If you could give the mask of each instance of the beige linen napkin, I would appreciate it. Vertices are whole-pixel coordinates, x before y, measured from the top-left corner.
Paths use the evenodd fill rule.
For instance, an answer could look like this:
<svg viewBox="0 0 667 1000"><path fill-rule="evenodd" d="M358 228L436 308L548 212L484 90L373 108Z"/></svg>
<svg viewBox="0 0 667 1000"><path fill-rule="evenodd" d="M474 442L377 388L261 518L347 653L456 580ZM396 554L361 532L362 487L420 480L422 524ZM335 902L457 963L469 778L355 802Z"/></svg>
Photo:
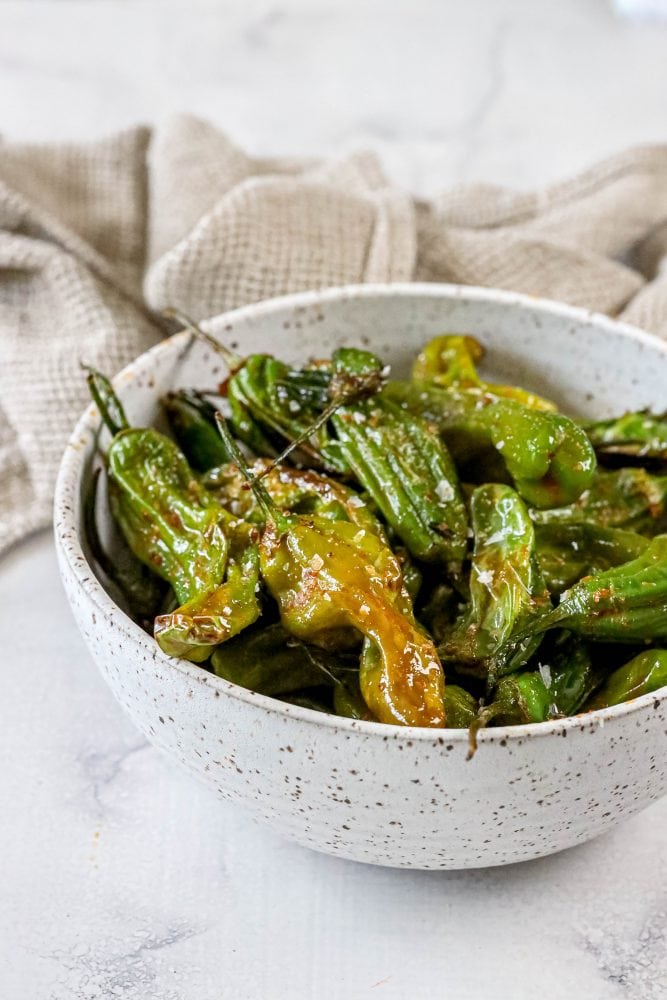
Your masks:
<svg viewBox="0 0 667 1000"><path fill-rule="evenodd" d="M374 155L365 153L326 163L249 158L212 126L191 117L178 117L153 134L140 127L91 145L28 146L0 145L0 551L50 520L54 478L65 440L88 397L78 361L84 360L112 374L164 334L154 314L172 304L201 319L243 304L282 293L354 282L424 280L483 284L546 296L617 315L667 338L667 146L629 150L568 181L539 192L517 193L484 184L450 189L432 203L417 202L386 179Z"/></svg>

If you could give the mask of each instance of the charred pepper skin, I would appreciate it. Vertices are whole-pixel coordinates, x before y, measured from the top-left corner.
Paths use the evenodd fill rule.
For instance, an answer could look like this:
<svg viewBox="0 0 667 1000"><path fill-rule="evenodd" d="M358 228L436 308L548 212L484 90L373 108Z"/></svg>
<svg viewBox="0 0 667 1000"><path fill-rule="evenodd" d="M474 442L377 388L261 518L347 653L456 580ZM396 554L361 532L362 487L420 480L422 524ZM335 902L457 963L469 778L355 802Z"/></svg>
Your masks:
<svg viewBox="0 0 667 1000"><path fill-rule="evenodd" d="M471 496L471 517L475 541L470 574L470 601L441 647L443 659L458 665L458 669L488 678L491 683L501 674L517 669L528 660L541 641L538 634L518 637L516 633L527 623L550 610L551 602L536 560L534 530L524 503L512 488L501 484L490 484L476 489Z"/></svg>
<svg viewBox="0 0 667 1000"><path fill-rule="evenodd" d="M615 670L607 679L600 689L585 705L585 712L610 707L656 691L667 685L667 649L650 649L640 653L624 665Z"/></svg>
<svg viewBox="0 0 667 1000"><path fill-rule="evenodd" d="M641 555L629 562L607 571L581 580L563 594L557 608L531 623L532 634L555 627L563 627L589 640L628 643L667 640L667 535L655 536Z"/></svg>

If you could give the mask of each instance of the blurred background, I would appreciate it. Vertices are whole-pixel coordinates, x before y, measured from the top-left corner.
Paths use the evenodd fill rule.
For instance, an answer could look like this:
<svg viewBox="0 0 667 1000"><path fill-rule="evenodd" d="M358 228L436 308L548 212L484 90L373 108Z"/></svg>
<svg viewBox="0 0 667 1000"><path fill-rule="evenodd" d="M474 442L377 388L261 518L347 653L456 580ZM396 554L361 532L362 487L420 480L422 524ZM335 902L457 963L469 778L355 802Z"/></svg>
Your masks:
<svg viewBox="0 0 667 1000"><path fill-rule="evenodd" d="M0 5L0 131L6 140L86 139L132 123L160 121L173 112L186 110L210 119L250 152L327 155L367 146L377 149L391 177L423 195L460 181L482 180L522 187L556 180L623 146L664 140L667 117L667 19L666 0L444 0L197 0L185 4L162 0L4 0Z"/></svg>

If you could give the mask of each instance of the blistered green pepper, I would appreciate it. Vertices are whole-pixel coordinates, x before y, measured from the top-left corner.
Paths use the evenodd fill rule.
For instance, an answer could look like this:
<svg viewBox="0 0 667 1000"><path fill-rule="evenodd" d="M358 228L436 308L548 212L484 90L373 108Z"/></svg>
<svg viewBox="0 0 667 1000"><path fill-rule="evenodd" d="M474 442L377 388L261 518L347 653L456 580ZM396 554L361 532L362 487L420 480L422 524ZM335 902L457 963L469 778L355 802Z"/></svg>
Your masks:
<svg viewBox="0 0 667 1000"><path fill-rule="evenodd" d="M258 546L247 533L235 528L224 580L210 591L191 598L170 613L157 616L154 625L154 636L163 651L172 656L179 657L195 662L202 662L210 656L213 648L233 637L257 620L261 612Z"/></svg>
<svg viewBox="0 0 667 1000"><path fill-rule="evenodd" d="M558 509L532 512L536 523L589 523L604 527L624 528L648 535L659 534L667 528L667 476L655 476L640 468L624 468L614 471L609 471L598 469L589 487L575 503Z"/></svg>
<svg viewBox="0 0 667 1000"><path fill-rule="evenodd" d="M511 725L542 722L575 714L599 684L602 676L600 667L594 666L589 649L581 643L567 638L563 648L556 651L550 663L543 664L536 670L513 674L500 679L494 691L492 702L480 711L480 718L488 722L492 719L497 725Z"/></svg>
<svg viewBox="0 0 667 1000"><path fill-rule="evenodd" d="M93 558L110 583L119 593L129 613L145 628L151 623L164 595L164 586L148 568L135 557L125 542L119 539L114 548L113 559L106 551L100 538L97 526L96 515L97 488L101 469L97 469L93 474L89 488L84 498L83 515L85 536Z"/></svg>
<svg viewBox="0 0 667 1000"><path fill-rule="evenodd" d="M611 674L600 689L584 706L586 712L609 707L654 692L667 685L667 650L659 649L651 649L643 651Z"/></svg>
<svg viewBox="0 0 667 1000"><path fill-rule="evenodd" d="M603 457L618 456L639 459L651 459L661 461L667 460L667 414L653 414L647 411L627 413L617 418L583 424L585 429L599 456Z"/></svg>
<svg viewBox="0 0 667 1000"><path fill-rule="evenodd" d="M88 374L88 384L104 420L113 436L107 452L110 503L113 515L132 551L138 559L173 587L180 603L208 592L220 583L224 575L228 553L228 539L224 528L230 519L226 511L199 483L179 449L171 440L152 428L142 429L129 427L121 404L108 379L98 372Z"/></svg>
<svg viewBox="0 0 667 1000"><path fill-rule="evenodd" d="M476 488L471 497L471 517L475 541L470 574L470 601L441 647L443 658L459 665L460 669L492 680L506 672L518 669L533 653L541 641L539 635L514 637L527 621L533 621L552 606L536 560L534 530L524 503L512 488L497 483Z"/></svg>
<svg viewBox="0 0 667 1000"><path fill-rule="evenodd" d="M257 439L257 427L266 441L281 440L288 442L298 441L295 457L301 456L311 465L344 474L350 469L336 440L331 437L325 419L337 404L375 394L384 383L383 365L373 353L353 348L340 348L334 353L324 389L313 396L303 393L304 382L293 385L294 379L287 365L268 355L250 355L228 380L227 392L232 408L232 425L240 438L254 450L270 455L276 454ZM239 423L237 413L244 417Z"/></svg>
<svg viewBox="0 0 667 1000"><path fill-rule="evenodd" d="M481 343L470 335L444 334L433 338L421 349L413 365L412 379L417 382L432 382L442 387L477 388L497 397L509 398L533 409L552 411L556 409L553 403L521 387L491 383L481 380L475 365L483 359L485 351Z"/></svg>
<svg viewBox="0 0 667 1000"><path fill-rule="evenodd" d="M403 585L400 562L383 539L351 522L312 515L287 515L279 511L260 482L252 480L252 488L265 513L266 523L260 541L261 576L278 607L284 629L299 639L328 648L338 643L341 631L350 627L364 637L360 669L360 690L369 709L378 720L394 724L443 727L444 723L444 676L434 645L417 625L411 612L411 603ZM235 447L224 421L220 421L221 433L231 451ZM240 453L235 458L245 475L250 476Z"/></svg>
<svg viewBox="0 0 667 1000"><path fill-rule="evenodd" d="M483 389L442 388L435 384L424 382L400 383L391 381L382 394L382 398L389 398L408 410L424 417L438 428L455 459L459 459L492 447L500 454L518 493L531 505L538 508L550 508L572 503L590 486L596 466L595 452L583 429L569 418L559 413L533 409L513 399L504 399Z"/></svg>
<svg viewBox="0 0 667 1000"><path fill-rule="evenodd" d="M438 436L428 424L386 401L369 400L340 408L331 422L345 458L357 479L412 555L422 560L447 564L452 575L458 576L467 546L467 515L454 464Z"/></svg>
<svg viewBox="0 0 667 1000"><path fill-rule="evenodd" d="M584 578L563 594L558 607L532 622L530 627L522 628L522 634L528 636L555 627L564 627L583 637L598 641L621 642L640 642L667 638L667 535L655 536L641 555L629 562L600 574Z"/></svg>
<svg viewBox="0 0 667 1000"><path fill-rule="evenodd" d="M508 726L545 722L549 720L573 715L581 709L586 700L599 685L602 677L601 668L594 665L588 648L576 639L564 634L555 651L550 663L540 664L538 669L501 677L494 689L491 702L480 709L469 728L469 758L476 752L478 731L491 723Z"/></svg>
<svg viewBox="0 0 667 1000"><path fill-rule="evenodd" d="M260 478L273 504L282 511L303 514L314 513L332 519L345 519L357 524L359 528L373 532L384 537L383 529L364 499L346 485L314 471L273 464L264 459L258 459L249 467L253 477ZM255 524L264 524L265 512L257 500L252 490L248 489L246 480L236 463L231 462L209 472L203 479L204 484L227 510L233 515Z"/></svg>
<svg viewBox="0 0 667 1000"><path fill-rule="evenodd" d="M256 592L259 582L259 555L248 527L232 517L198 481L178 447L156 429L117 428L123 410L108 380L96 373L89 376L96 398L103 402L102 414L114 414L110 428L116 431L107 451L110 502L113 515L134 555L173 587L179 606L172 613L157 616L153 634L164 652L199 662L209 657L213 646L242 630L261 613Z"/></svg>
<svg viewBox="0 0 667 1000"><path fill-rule="evenodd" d="M356 658L339 652L333 655L320 648L308 645L294 638L278 622L265 627L249 630L217 648L211 658L211 665L216 675L238 685L266 695L281 695L304 689L323 685L334 688L342 684L342 678L349 673L357 673L358 664L352 665Z"/></svg>
<svg viewBox="0 0 667 1000"><path fill-rule="evenodd" d="M215 408L204 396L192 390L182 390L168 394L161 400L171 430L192 468L199 472L205 472L228 461L229 457L218 432L215 422Z"/></svg>
<svg viewBox="0 0 667 1000"><path fill-rule="evenodd" d="M648 539L638 533L623 529L603 527L585 522L571 523L554 521L535 525L536 553L545 581L551 593L557 595L575 584L581 577L597 573L625 563L639 556L649 544Z"/></svg>

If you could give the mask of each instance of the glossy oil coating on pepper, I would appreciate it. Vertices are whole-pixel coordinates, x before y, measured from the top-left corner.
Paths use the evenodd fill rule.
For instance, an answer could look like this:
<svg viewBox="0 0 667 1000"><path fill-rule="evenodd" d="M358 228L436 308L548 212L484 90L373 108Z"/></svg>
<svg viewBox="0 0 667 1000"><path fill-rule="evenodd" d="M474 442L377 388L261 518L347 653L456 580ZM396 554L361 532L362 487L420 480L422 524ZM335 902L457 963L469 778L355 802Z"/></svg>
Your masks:
<svg viewBox="0 0 667 1000"><path fill-rule="evenodd" d="M403 585L401 563L381 536L349 520L334 520L321 515L286 515L275 506L263 484L253 480L252 487L266 517L259 547L262 579L278 607L283 628L298 639L335 650L346 630L352 629L364 636L359 676L362 696L373 716L382 722L429 727L444 725L444 676L434 645L413 618L410 599ZM231 451L235 447L224 420L219 420L220 430ZM247 477L249 472L240 454L236 457L241 470Z"/></svg>
<svg viewBox="0 0 667 1000"><path fill-rule="evenodd" d="M412 378L414 382L431 382L442 387L475 388L483 390L491 395L512 399L533 409L555 411L556 407L553 403L521 387L488 382L481 379L476 366L483 359L485 352L480 342L470 335L452 334L444 334L431 339L422 349L413 363Z"/></svg>
<svg viewBox="0 0 667 1000"><path fill-rule="evenodd" d="M186 325L224 357L230 374L216 389L213 375L204 388L174 389L162 402L173 439L152 428L132 428L108 378L90 371L87 381L112 440L102 436L108 489L97 491L101 470L96 471L84 504L85 533L100 575L131 614L170 656L185 658L235 684L308 709L373 723L469 729L471 746L483 726L531 724L613 704L664 685L667 640L667 477L663 463L664 416L641 413L595 423L573 421L529 389L484 381L476 368L484 353L481 343L465 333L434 337L415 360L412 381L395 381L379 357L358 347L342 347L299 368L265 353L238 357L187 320ZM124 544L97 531L96 517L106 498Z"/></svg>
<svg viewBox="0 0 667 1000"><path fill-rule="evenodd" d="M667 685L667 649L652 649L641 652L627 663L617 669L610 675L597 693L586 704L585 708L589 711L620 704L631 699L654 692Z"/></svg>
<svg viewBox="0 0 667 1000"><path fill-rule="evenodd" d="M444 677L435 647L407 612L409 600L402 586L400 566L390 550L369 533L359 539L359 529L350 522L294 516L284 523L268 521L260 546L262 575L270 592L278 604L283 625L290 633L307 641L329 647L341 628L352 627L366 638L360 668L361 691L370 710L380 721L404 725L444 726Z"/></svg>
<svg viewBox="0 0 667 1000"><path fill-rule="evenodd" d="M598 454L605 458L612 456L616 458L621 457L639 460L653 459L662 462L667 461L667 414L654 415L645 411L626 413L620 417L602 421L585 423L584 427Z"/></svg>
<svg viewBox="0 0 667 1000"><path fill-rule="evenodd" d="M667 534L654 537L641 555L635 559L610 570L581 580L562 595L559 606L532 623L532 633L555 627L563 627L592 640L623 643L667 639Z"/></svg>
<svg viewBox="0 0 667 1000"><path fill-rule="evenodd" d="M502 459L518 493L531 505L539 509L558 507L574 502L590 486L596 466L595 452L584 430L563 414L532 408L510 398L502 398L490 390L474 388L444 388L432 383L422 382L402 383L392 381L382 393L408 410L424 417L437 427L456 461L492 447Z"/></svg>
<svg viewBox="0 0 667 1000"><path fill-rule="evenodd" d="M659 534L667 528L667 476L652 475L644 469L631 467L612 471L598 469L589 487L573 504L555 509L532 512L533 519L538 523L586 523L607 528L622 528L650 535Z"/></svg>
<svg viewBox="0 0 667 1000"><path fill-rule="evenodd" d="M518 669L535 651L541 640L539 633L517 639L514 633L552 607L536 560L534 530L524 503L511 487L493 484L477 488L471 496L471 517L475 543L470 572L470 601L440 648L444 659L483 677L495 678L508 671Z"/></svg>

